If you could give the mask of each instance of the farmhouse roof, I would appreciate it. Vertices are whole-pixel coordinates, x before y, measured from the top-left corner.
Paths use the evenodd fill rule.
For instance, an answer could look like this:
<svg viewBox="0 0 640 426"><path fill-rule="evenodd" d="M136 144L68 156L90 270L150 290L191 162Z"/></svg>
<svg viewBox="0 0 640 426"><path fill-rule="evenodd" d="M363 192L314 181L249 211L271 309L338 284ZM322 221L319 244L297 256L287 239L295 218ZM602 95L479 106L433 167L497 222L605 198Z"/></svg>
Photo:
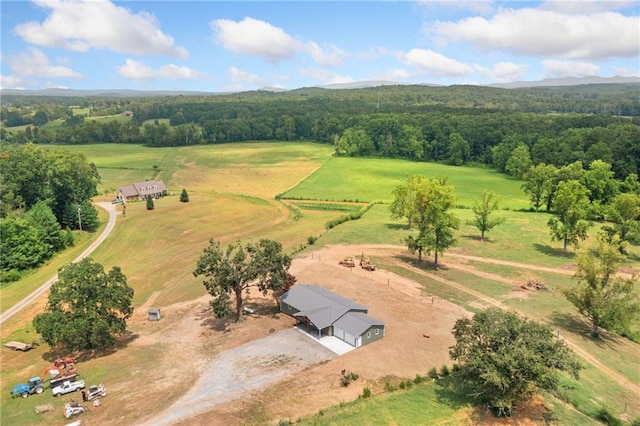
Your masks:
<svg viewBox="0 0 640 426"><path fill-rule="evenodd" d="M155 180L151 181L144 181L122 186L119 188L118 192L121 192L123 196L127 198L132 197L141 196L143 197L148 194L154 194L161 193L167 190L167 188L163 181L159 180Z"/></svg>
<svg viewBox="0 0 640 426"><path fill-rule="evenodd" d="M167 189L163 181L157 181L148 181L140 182L132 184L139 194L143 195L146 193L156 193L166 191Z"/></svg>
<svg viewBox="0 0 640 426"><path fill-rule="evenodd" d="M355 336L359 336L372 326L384 326L385 324L381 321L374 318L365 313L359 312L348 312L337 320L335 321L334 326L344 330Z"/></svg>
<svg viewBox="0 0 640 426"><path fill-rule="evenodd" d="M368 310L365 306L341 296L321 287L313 285L300 284L295 286L280 297L281 301L296 308L300 311L294 315L300 317L306 317L319 329L325 328L333 324L340 318L348 312L361 312L366 314Z"/></svg>

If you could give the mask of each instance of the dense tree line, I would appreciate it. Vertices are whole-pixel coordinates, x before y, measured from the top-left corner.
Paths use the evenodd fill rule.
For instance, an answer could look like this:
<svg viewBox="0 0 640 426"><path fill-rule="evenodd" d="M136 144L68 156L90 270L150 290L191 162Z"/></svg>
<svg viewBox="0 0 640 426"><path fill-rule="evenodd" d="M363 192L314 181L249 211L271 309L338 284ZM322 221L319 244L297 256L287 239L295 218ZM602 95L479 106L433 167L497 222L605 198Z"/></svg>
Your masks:
<svg viewBox="0 0 640 426"><path fill-rule="evenodd" d="M593 160L600 159L611 164L616 178L623 179L631 173L638 174L640 165L640 106L637 101L640 90L639 86L611 85L578 87L511 89L465 86L439 87L417 86L387 86L367 89L333 90L310 88L281 93L259 91L225 95L128 98L88 97L54 98L48 101L45 97L11 96L1 110L4 125L30 122L30 127L13 133L1 128L2 140L19 143L32 141L41 144L137 143L149 146L180 146L260 140L311 140L335 145L337 155L390 157L455 164L480 163L487 164L522 178L529 165L545 164L561 167L580 160L586 168ZM131 120L98 121L69 114L72 106L87 108L90 115L118 114L126 110L134 112ZM62 125L46 127L43 123L56 117L64 118ZM65 113L53 114L55 107Z"/></svg>
<svg viewBox="0 0 640 426"><path fill-rule="evenodd" d="M16 145L2 144L0 151L0 234L0 251L3 257L0 265L3 281L17 279L23 271L37 267L61 250L73 243L73 238L70 231L81 227L86 231L93 231L99 226L97 212L90 203L91 197L97 194L96 188L100 178L94 163L89 163L82 153L71 153L62 149L44 149L34 144Z"/></svg>

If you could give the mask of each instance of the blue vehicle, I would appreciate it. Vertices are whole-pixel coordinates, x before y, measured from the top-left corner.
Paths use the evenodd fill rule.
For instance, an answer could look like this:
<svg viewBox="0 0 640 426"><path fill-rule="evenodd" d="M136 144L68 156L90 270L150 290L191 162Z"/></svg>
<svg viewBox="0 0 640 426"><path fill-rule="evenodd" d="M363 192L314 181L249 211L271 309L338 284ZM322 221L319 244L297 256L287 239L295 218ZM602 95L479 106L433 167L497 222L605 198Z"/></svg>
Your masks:
<svg viewBox="0 0 640 426"><path fill-rule="evenodd" d="M29 395L36 394L40 394L44 392L44 385L40 377L34 377L29 380L28 384L17 384L11 392L11 397L21 396L26 399Z"/></svg>

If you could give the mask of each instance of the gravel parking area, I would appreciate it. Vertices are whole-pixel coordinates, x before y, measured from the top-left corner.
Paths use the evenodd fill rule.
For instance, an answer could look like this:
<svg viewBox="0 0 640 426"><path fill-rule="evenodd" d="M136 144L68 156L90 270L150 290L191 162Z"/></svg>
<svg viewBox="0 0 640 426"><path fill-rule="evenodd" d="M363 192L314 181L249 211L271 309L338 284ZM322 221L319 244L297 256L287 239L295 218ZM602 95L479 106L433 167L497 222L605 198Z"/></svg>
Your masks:
<svg viewBox="0 0 640 426"><path fill-rule="evenodd" d="M291 376L307 367L336 357L335 353L294 329L287 329L222 353L204 373L186 395L167 409L146 421L144 425L168 425L210 409L219 404L245 396L249 392L261 389L284 378Z"/></svg>

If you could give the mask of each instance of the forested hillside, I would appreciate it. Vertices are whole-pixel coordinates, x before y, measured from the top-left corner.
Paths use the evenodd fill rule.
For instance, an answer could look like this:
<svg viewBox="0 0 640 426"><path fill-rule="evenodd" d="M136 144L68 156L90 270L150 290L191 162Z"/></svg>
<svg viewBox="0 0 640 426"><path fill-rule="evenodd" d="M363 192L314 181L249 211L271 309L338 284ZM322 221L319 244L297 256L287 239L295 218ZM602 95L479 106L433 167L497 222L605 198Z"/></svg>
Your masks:
<svg viewBox="0 0 640 426"><path fill-rule="evenodd" d="M482 163L507 171L506 162L515 148L524 146L533 165L543 163L561 167L580 160L586 168L594 159L610 163L617 179L638 173L640 159L640 85L613 84L519 89L504 89L475 86L432 87L428 86L383 86L374 88L333 90L310 88L278 93L263 91L218 95L122 97L57 97L8 95L3 97L2 118L2 141L21 143L31 141L42 144L133 143L151 146L179 146L259 140L310 140L335 145L337 155L391 157L453 164Z"/></svg>

